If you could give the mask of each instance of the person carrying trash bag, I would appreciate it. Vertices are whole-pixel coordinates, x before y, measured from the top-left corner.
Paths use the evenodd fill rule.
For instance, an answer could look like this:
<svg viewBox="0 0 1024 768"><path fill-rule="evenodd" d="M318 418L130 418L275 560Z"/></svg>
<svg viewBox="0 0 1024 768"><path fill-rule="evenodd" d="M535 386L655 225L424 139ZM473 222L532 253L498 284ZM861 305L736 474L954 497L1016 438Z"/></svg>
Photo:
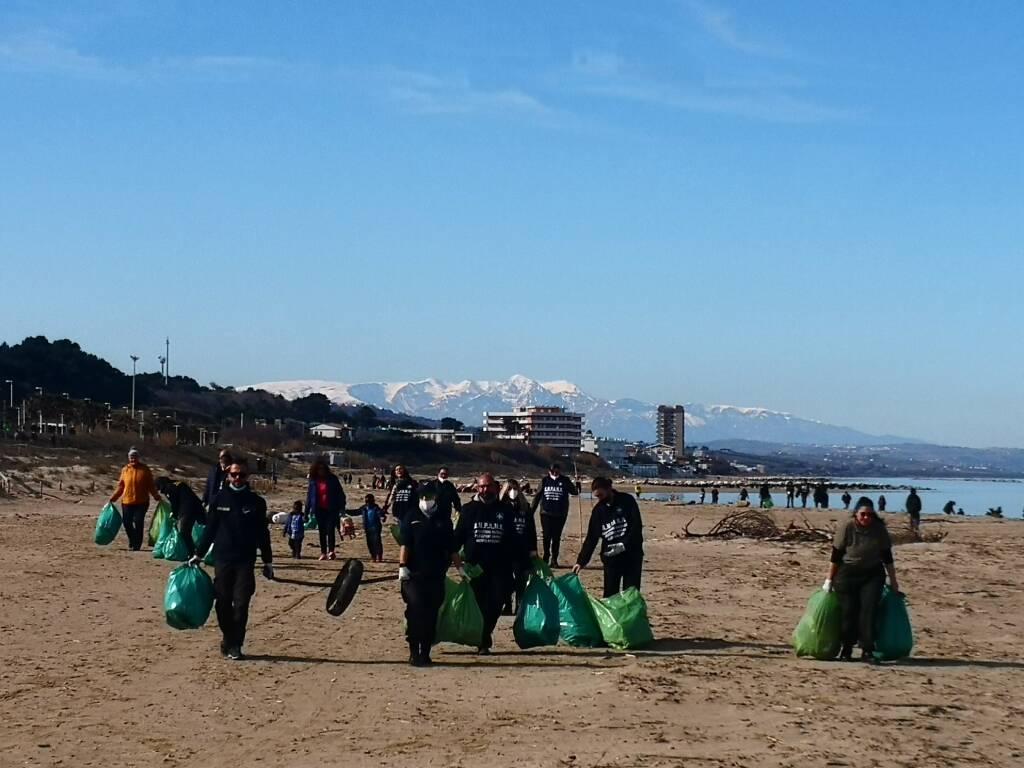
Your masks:
<svg viewBox="0 0 1024 768"><path fill-rule="evenodd" d="M627 493L614 490L611 480L605 477L596 477L591 484L593 497L597 502L592 511L587 532L573 571L577 575L589 562L600 539L601 545L600 554L604 568L604 597L608 598L630 587L640 589L644 554L642 524L639 508L634 497Z"/></svg>
<svg viewBox="0 0 1024 768"><path fill-rule="evenodd" d="M158 490L169 502L172 516L176 521L179 534L189 557L195 554L193 529L196 524L205 525L207 521L207 515L201 500L184 481L173 481L167 477L161 477L156 480L156 486Z"/></svg>
<svg viewBox="0 0 1024 768"><path fill-rule="evenodd" d="M188 564L197 565L210 546L214 546L215 590L215 610L223 638L220 648L223 655L233 660L243 660L242 647L245 639L250 601L255 591L254 568L257 548L262 556L264 578L273 579L273 560L265 500L248 486L248 466L244 459L234 459L228 470L228 484L215 495L209 509L207 525Z"/></svg>
<svg viewBox="0 0 1024 768"><path fill-rule="evenodd" d="M519 547L520 552L524 553L524 557L513 563L513 587L506 598L503 608L503 615L514 615L512 600L513 594L515 598L515 610L518 611L533 565L531 561L537 556L537 535L535 519L530 503L522 492L518 480L508 479L503 485L499 498L513 509L513 524L516 534L520 538Z"/></svg>
<svg viewBox="0 0 1024 768"><path fill-rule="evenodd" d="M120 499L122 506L122 515L125 532L129 542L129 548L133 551L140 551L146 532L144 527L145 517L151 496L157 503L161 498L156 488L150 468L141 462L139 451L133 447L128 451L128 463L122 468L117 487L109 500L112 505Z"/></svg>
<svg viewBox="0 0 1024 768"><path fill-rule="evenodd" d="M472 587L484 619L483 634L478 652L482 655L490 654L493 631L501 614L505 599L513 585L513 567L526 556L521 539L516 533L514 525L514 512L508 504L498 499L499 486L491 473L485 473L478 478L478 498L464 505L455 532L455 547L464 549L463 560L481 567L483 572L472 581Z"/></svg>
<svg viewBox="0 0 1024 768"><path fill-rule="evenodd" d="M412 666L431 666L430 650L435 640L438 614L445 597L445 578L449 565L462 565L454 544L454 534L450 514L438 508L436 486L429 482L422 482L418 489L419 500L417 509L406 514L401 523L402 544L399 555L399 578L401 594L406 606L407 639L410 651L409 662Z"/></svg>
<svg viewBox="0 0 1024 768"><path fill-rule="evenodd" d="M853 647L859 640L862 651L861 661L878 663L875 657L875 627L887 572L891 590L898 593L899 589L892 552L892 543L885 523L878 517L871 499L863 496L856 502L854 515L840 527L834 537L828 577L821 588L826 592L834 590L841 610L842 645L839 657L842 661L851 661Z"/></svg>

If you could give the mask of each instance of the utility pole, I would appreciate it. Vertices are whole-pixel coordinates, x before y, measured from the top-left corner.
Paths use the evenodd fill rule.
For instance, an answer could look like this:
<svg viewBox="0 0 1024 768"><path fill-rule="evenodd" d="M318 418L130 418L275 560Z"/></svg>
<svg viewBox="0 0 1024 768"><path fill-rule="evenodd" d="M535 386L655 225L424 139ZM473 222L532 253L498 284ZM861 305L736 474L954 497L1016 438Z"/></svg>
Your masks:
<svg viewBox="0 0 1024 768"><path fill-rule="evenodd" d="M136 365L139 357L131 354L131 358L133 362L132 387L131 400L131 416L134 420L135 414L136 390Z"/></svg>
<svg viewBox="0 0 1024 768"><path fill-rule="evenodd" d="M4 382L9 385L9 392L10 408L12 409L14 408L13 391L13 380L8 379Z"/></svg>

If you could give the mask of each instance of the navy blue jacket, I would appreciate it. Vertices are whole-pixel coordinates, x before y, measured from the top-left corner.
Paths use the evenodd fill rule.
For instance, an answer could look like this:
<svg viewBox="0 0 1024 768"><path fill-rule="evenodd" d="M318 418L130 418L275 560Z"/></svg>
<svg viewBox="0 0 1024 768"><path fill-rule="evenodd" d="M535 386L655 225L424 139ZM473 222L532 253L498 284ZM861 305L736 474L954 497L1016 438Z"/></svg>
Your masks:
<svg viewBox="0 0 1024 768"><path fill-rule="evenodd" d="M307 496L305 508L307 516L313 516L318 511L333 514L339 514L345 510L347 502L346 496L339 480L333 473L327 475L328 510L318 509L317 478L310 478L307 489Z"/></svg>

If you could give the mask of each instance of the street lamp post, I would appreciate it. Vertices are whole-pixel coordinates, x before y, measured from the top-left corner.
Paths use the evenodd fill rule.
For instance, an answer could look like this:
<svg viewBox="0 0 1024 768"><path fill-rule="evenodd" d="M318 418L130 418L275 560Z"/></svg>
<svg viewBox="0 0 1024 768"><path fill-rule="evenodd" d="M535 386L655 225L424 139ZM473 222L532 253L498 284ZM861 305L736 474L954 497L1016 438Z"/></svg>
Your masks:
<svg viewBox="0 0 1024 768"><path fill-rule="evenodd" d="M136 365L139 357L134 355L130 355L133 362L132 387L131 402L131 416L134 420L135 412L136 382Z"/></svg>
<svg viewBox="0 0 1024 768"><path fill-rule="evenodd" d="M14 406L13 393L13 380L8 379L4 382L9 385L9 398L10 406L13 410Z"/></svg>

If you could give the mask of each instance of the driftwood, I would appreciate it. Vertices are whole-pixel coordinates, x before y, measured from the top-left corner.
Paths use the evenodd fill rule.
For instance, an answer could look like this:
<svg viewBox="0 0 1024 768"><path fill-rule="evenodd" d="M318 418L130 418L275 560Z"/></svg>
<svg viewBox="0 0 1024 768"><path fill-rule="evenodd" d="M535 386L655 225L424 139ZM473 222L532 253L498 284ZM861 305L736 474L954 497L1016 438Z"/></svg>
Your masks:
<svg viewBox="0 0 1024 768"><path fill-rule="evenodd" d="M804 517L802 525L792 522L785 528L779 528L771 514L759 509L749 508L731 513L718 521L707 533L694 533L689 529L695 518L691 519L684 527L683 534L684 538L709 538L727 540L737 538L747 538L767 541L820 543L831 541L833 533L831 529L814 528Z"/></svg>

